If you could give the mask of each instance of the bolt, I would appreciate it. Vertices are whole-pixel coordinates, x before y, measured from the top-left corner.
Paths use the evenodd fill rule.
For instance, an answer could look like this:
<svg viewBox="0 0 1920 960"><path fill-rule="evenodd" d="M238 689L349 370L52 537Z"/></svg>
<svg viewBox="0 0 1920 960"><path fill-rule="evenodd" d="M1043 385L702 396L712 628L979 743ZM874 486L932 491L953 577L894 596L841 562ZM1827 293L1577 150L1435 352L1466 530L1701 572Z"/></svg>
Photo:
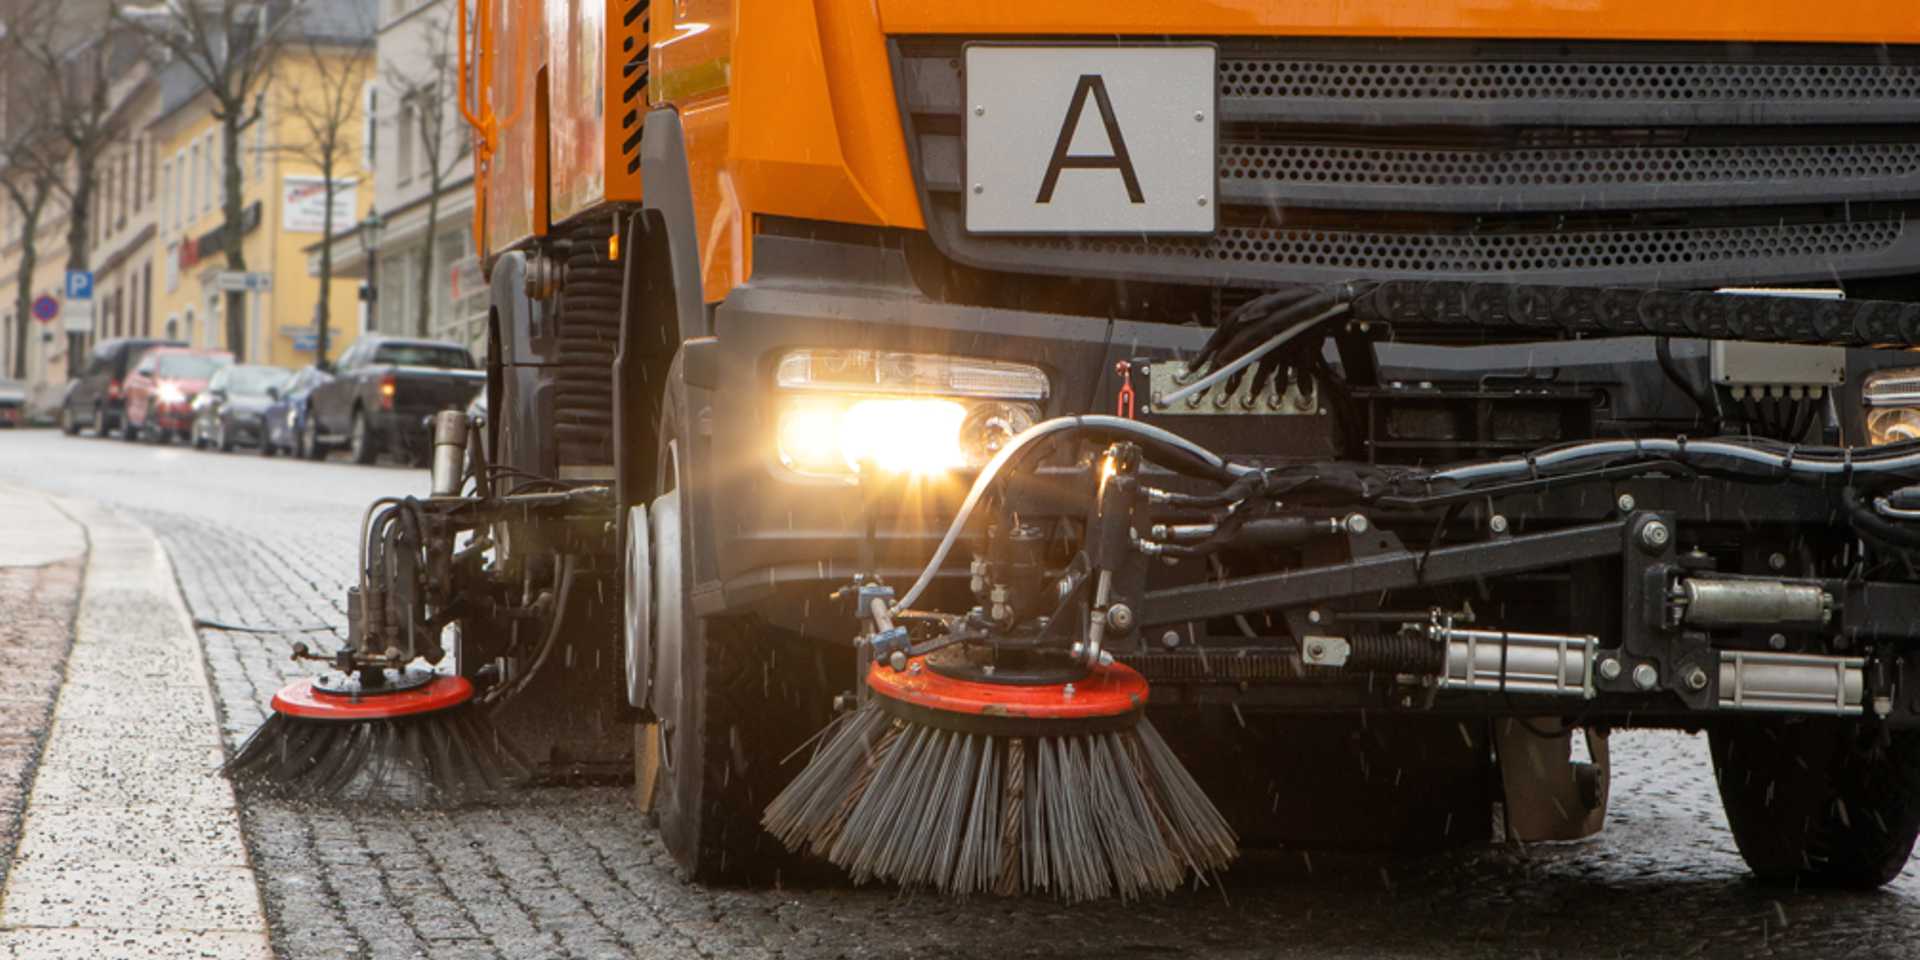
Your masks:
<svg viewBox="0 0 1920 960"><path fill-rule="evenodd" d="M1769 636L1768 643L1771 649L1778 651L1786 649L1787 645L1787 637L1782 633L1774 633Z"/></svg>
<svg viewBox="0 0 1920 960"><path fill-rule="evenodd" d="M982 105L976 105L973 112L975 116L984 116L986 112L986 108Z"/></svg>
<svg viewBox="0 0 1920 960"><path fill-rule="evenodd" d="M1664 522L1657 520L1648 521L1640 530L1640 541L1649 552L1658 553L1668 544L1671 538L1671 530Z"/></svg>
<svg viewBox="0 0 1920 960"><path fill-rule="evenodd" d="M1195 122L1204 122L1205 118L1205 114L1204 111L1196 111L1194 115Z"/></svg>
<svg viewBox="0 0 1920 960"><path fill-rule="evenodd" d="M1768 559L1768 566L1775 571L1781 571L1786 567L1787 559L1781 552L1773 552Z"/></svg>
<svg viewBox="0 0 1920 960"><path fill-rule="evenodd" d="M984 193L984 185L979 183L975 183L972 188L974 194L979 195Z"/></svg>
<svg viewBox="0 0 1920 960"><path fill-rule="evenodd" d="M1109 625L1115 629L1123 632L1131 629L1134 623L1134 613L1128 605L1121 603L1116 603L1109 608L1106 617Z"/></svg>
<svg viewBox="0 0 1920 960"><path fill-rule="evenodd" d="M1356 513L1348 515L1345 519L1345 526L1348 532L1355 534L1364 534L1370 529L1370 523L1367 517L1362 514Z"/></svg>
<svg viewBox="0 0 1920 960"><path fill-rule="evenodd" d="M1707 687L1709 680L1707 673L1701 667L1693 666L1686 675L1685 681L1688 688L1695 691L1703 690Z"/></svg>
<svg viewBox="0 0 1920 960"><path fill-rule="evenodd" d="M1507 532L1509 528L1509 524L1507 519L1504 515L1494 514L1489 519L1488 526L1491 531L1496 534L1503 534Z"/></svg>
<svg viewBox="0 0 1920 960"><path fill-rule="evenodd" d="M1316 624L1322 623L1323 615L1321 611L1317 609L1311 609L1308 614L1309 622Z"/></svg>
<svg viewBox="0 0 1920 960"><path fill-rule="evenodd" d="M1073 659L1078 660L1083 658L1086 647L1084 643L1077 641L1070 646L1070 655Z"/></svg>
<svg viewBox="0 0 1920 960"><path fill-rule="evenodd" d="M1619 510L1624 513L1634 511L1636 504L1635 498L1630 494L1623 493L1618 498L1616 502Z"/></svg>
<svg viewBox="0 0 1920 960"><path fill-rule="evenodd" d="M1114 662L1114 658L1111 652L1102 650L1098 658L1098 665L1103 668L1111 667Z"/></svg>
<svg viewBox="0 0 1920 960"><path fill-rule="evenodd" d="M1162 634L1161 641L1163 646L1169 649L1177 648L1181 642L1180 634L1175 630L1167 630Z"/></svg>
<svg viewBox="0 0 1920 960"><path fill-rule="evenodd" d="M1309 659L1318 660L1324 657L1325 653L1325 645L1319 642L1309 643L1308 650Z"/></svg>
<svg viewBox="0 0 1920 960"><path fill-rule="evenodd" d="M988 664L982 666L983 675L990 677L994 675L996 668L993 664Z"/></svg>
<svg viewBox="0 0 1920 960"><path fill-rule="evenodd" d="M1659 678L1657 669L1650 663L1641 663L1632 670L1632 679L1635 686L1639 689L1644 691L1651 690L1657 685Z"/></svg>
<svg viewBox="0 0 1920 960"><path fill-rule="evenodd" d="M908 660L904 652L898 651L894 651L889 658L889 663L893 670L897 672L902 671L906 668Z"/></svg>
<svg viewBox="0 0 1920 960"><path fill-rule="evenodd" d="M1603 678L1610 680L1616 680L1622 673L1622 664L1618 659L1610 657L1602 660L1599 665L1599 671Z"/></svg>
<svg viewBox="0 0 1920 960"><path fill-rule="evenodd" d="M1201 207L1207 206L1208 202L1207 197L1197 197L1197 205Z"/></svg>
<svg viewBox="0 0 1920 960"><path fill-rule="evenodd" d="M839 713L846 712L853 708L853 698L848 694L842 693L836 695L833 699L832 704L832 708L835 713Z"/></svg>
<svg viewBox="0 0 1920 960"><path fill-rule="evenodd" d="M1071 683L1067 683L1064 687L1063 694L1064 698L1069 699L1073 698L1076 692L1075 686Z"/></svg>

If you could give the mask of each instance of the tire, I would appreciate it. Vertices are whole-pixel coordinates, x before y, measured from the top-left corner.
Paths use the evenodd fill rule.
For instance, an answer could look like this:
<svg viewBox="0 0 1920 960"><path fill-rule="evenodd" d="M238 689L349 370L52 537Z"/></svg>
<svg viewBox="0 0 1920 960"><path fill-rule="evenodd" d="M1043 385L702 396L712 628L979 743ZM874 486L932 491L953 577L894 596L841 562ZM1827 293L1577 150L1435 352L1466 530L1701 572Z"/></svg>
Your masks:
<svg viewBox="0 0 1920 960"><path fill-rule="evenodd" d="M749 620L727 617L698 618L690 602L691 577L683 576L677 600L678 640L656 628L652 706L661 722L640 728L642 738L651 731L656 742L636 741L635 758L637 795L651 783L651 796L638 796L644 809L650 800L665 847L696 882L728 884L767 883L808 869L759 826L763 808L801 767L780 762L829 720L827 665L819 648L796 637L783 637ZM662 429L657 506L680 498L679 439ZM690 512L669 507L679 529L678 569L686 571L692 530ZM674 575L665 559L655 555L655 585ZM656 625L673 616L660 605L670 599L655 594ZM668 400L665 423L679 423L674 401Z"/></svg>
<svg viewBox="0 0 1920 960"><path fill-rule="evenodd" d="M215 422L215 435L213 441L214 446L220 453L232 453L233 445L225 420L217 418Z"/></svg>
<svg viewBox="0 0 1920 960"><path fill-rule="evenodd" d="M363 410L355 409L350 430L350 454L353 462L362 465L369 465L375 463L379 456L378 441L374 436Z"/></svg>
<svg viewBox="0 0 1920 960"><path fill-rule="evenodd" d="M318 440L316 423L310 414L303 416L301 427L295 437L295 455L300 459L312 461L322 460L326 452Z"/></svg>
<svg viewBox="0 0 1920 960"><path fill-rule="evenodd" d="M271 458L275 456L277 451L271 440L271 435L267 426L264 422L260 425L260 430L257 449L260 456L264 458Z"/></svg>
<svg viewBox="0 0 1920 960"><path fill-rule="evenodd" d="M121 438L127 442L137 442L141 437L141 430L132 422L130 413L123 411L121 425Z"/></svg>
<svg viewBox="0 0 1920 960"><path fill-rule="evenodd" d="M1761 882L1865 890L1882 886L1901 873L1920 834L1920 731L1897 732L1883 739L1879 729L1862 721L1822 719L1752 721L1709 730L1709 739L1723 805L1740 854Z"/></svg>

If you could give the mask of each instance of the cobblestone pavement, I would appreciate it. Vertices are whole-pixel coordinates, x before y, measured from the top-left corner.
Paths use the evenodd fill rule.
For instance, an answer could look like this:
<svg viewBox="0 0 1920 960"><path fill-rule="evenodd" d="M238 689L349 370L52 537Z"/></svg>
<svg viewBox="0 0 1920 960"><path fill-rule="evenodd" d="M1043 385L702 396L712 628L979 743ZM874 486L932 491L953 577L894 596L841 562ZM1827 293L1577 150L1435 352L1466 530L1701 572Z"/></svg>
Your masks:
<svg viewBox="0 0 1920 960"><path fill-rule="evenodd" d="M30 781L42 753L71 640L85 557L70 552L85 549L83 541L59 548L11 558L0 547L0 889L4 889L20 835ZM48 501L36 495L0 489L0 537L4 537L5 518L48 509ZM43 542L61 539L36 533L36 540ZM29 496L37 503L21 502Z"/></svg>
<svg viewBox="0 0 1920 960"><path fill-rule="evenodd" d="M1703 738L1661 733L1617 734L1612 813L1601 838L1566 845L1489 848L1407 861L1273 854L1237 870L1219 886L1140 904L1067 907L1043 901L976 900L963 903L843 887L713 891L683 884L655 836L617 788L540 790L520 804L454 813L399 816L249 800L242 811L246 838L261 880L277 951L285 957L1052 957L1424 957L1915 956L1920 947L1920 869L1912 867L1885 892L1853 895L1769 890L1748 882L1719 809ZM324 631L246 633L201 631L230 745L252 729L273 689L300 669L285 658L292 641L335 644L359 511L370 496L423 488L421 472L219 456L25 432L0 436L0 478L114 504L152 528L171 551L188 604L197 617L239 626L330 627Z"/></svg>

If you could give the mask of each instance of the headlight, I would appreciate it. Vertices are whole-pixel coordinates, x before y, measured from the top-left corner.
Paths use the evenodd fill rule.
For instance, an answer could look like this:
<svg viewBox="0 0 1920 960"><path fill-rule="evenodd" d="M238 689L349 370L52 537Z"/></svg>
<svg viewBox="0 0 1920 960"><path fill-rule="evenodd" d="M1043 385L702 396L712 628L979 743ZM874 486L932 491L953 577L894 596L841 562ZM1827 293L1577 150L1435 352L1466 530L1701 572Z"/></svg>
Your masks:
<svg viewBox="0 0 1920 960"><path fill-rule="evenodd" d="M1866 424L1869 444L1876 445L1920 439L1920 369L1886 370L1870 375L1862 383L1862 396L1866 409Z"/></svg>
<svg viewBox="0 0 1920 960"><path fill-rule="evenodd" d="M162 405L178 405L186 400L185 394L178 386L172 383L161 383L156 390L156 397Z"/></svg>
<svg viewBox="0 0 1920 960"><path fill-rule="evenodd" d="M925 474L982 465L1012 438L1038 421L1049 384L1043 371L1030 365L934 355L872 351L812 350L793 350L782 357L774 373L780 395L776 444L784 466L805 475L846 477L870 461L884 471Z"/></svg>

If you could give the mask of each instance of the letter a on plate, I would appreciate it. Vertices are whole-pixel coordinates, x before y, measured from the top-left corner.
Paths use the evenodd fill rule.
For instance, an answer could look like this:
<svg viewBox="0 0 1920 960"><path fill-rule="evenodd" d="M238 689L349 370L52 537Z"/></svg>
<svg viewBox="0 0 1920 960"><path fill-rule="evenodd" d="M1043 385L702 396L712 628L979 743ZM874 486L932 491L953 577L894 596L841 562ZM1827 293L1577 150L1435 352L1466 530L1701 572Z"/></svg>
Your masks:
<svg viewBox="0 0 1920 960"><path fill-rule="evenodd" d="M966 50L966 227L975 233L1206 234L1215 227L1215 47L1205 44L1103 47L973 44Z"/></svg>

